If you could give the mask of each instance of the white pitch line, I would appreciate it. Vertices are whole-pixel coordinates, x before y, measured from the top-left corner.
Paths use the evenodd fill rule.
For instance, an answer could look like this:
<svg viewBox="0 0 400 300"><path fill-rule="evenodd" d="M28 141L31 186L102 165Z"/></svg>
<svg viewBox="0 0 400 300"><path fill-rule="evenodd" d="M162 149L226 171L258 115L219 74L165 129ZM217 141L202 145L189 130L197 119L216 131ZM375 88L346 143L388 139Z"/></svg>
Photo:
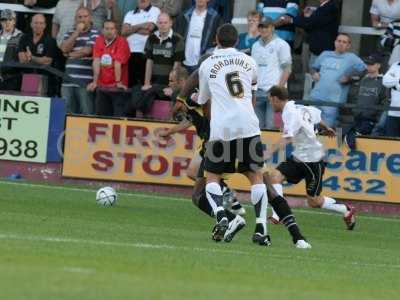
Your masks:
<svg viewBox="0 0 400 300"><path fill-rule="evenodd" d="M93 269L78 267L66 267L61 269L64 271L70 273L90 274L96 273L96 271L97 270Z"/></svg>
<svg viewBox="0 0 400 300"><path fill-rule="evenodd" d="M0 184L9 185L18 185L35 188L41 188L55 190L65 190L81 192L94 193L96 189L78 188L71 187L65 186L55 186L39 184L35 184L23 182L19 182L7 181L0 180ZM155 194L150 195L142 193L138 193L118 192L119 195L130 196L130 197L135 196L151 199L156 199L174 201L182 202L191 203L187 198L166 196ZM400 218L388 218L376 216L364 216L358 216L358 218L365 219L384 221L391 222L400 222ZM294 212L295 211L307 214L328 215L336 215L333 213L325 212L317 210L307 210L299 208L294 208ZM245 205L243 206L251 207L251 205Z"/></svg>
<svg viewBox="0 0 400 300"><path fill-rule="evenodd" d="M136 243L116 242L96 240L76 239L55 237L37 236L25 236L13 234L0 234L0 240L9 240L32 241L40 242L63 243L84 244L100 246L127 247L160 250L174 250L172 251L180 250L190 252L201 252L229 254L244 256L253 256L263 257L267 256L279 259L283 259L313 261L323 263L336 263L343 266L348 265L362 267L372 267L390 269L400 269L400 264L378 264L337 260L329 257L322 258L296 255L284 255L274 254L270 252L264 255L260 252L249 252L237 250L220 249L212 248L207 248L178 246L163 244ZM65 271L87 273L95 270L90 269L70 268L64 269ZM294 249L292 250L301 252L305 251L309 252L313 250L304 250Z"/></svg>

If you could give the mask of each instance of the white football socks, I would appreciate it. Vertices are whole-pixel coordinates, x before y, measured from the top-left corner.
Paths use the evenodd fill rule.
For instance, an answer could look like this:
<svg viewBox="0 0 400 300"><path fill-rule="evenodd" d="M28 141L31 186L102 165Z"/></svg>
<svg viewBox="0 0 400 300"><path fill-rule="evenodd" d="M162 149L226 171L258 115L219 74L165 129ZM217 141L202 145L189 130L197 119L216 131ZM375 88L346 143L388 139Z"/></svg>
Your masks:
<svg viewBox="0 0 400 300"><path fill-rule="evenodd" d="M222 205L222 192L221 188L219 184L215 182L211 182L206 185L206 196L209 203L213 210L215 216L217 216L217 212L224 210L224 209Z"/></svg>
<svg viewBox="0 0 400 300"><path fill-rule="evenodd" d="M268 199L267 192L265 184L257 184L252 186L251 187L251 201L254 207L255 207L256 217L256 222L257 224L261 224L264 230L264 235L268 234L267 233L266 217L267 211L267 207Z"/></svg>
<svg viewBox="0 0 400 300"><path fill-rule="evenodd" d="M278 195L283 197L283 188L282 184L274 184L272 185L273 187L276 191ZM276 212L275 212L273 208L271 208L272 210L272 218L274 218L274 219L279 221L280 219Z"/></svg>
<svg viewBox="0 0 400 300"><path fill-rule="evenodd" d="M344 215L348 212L347 207L343 204L337 204L335 199L328 197L324 196L324 201L321 207L321 208L329 210L340 213Z"/></svg>

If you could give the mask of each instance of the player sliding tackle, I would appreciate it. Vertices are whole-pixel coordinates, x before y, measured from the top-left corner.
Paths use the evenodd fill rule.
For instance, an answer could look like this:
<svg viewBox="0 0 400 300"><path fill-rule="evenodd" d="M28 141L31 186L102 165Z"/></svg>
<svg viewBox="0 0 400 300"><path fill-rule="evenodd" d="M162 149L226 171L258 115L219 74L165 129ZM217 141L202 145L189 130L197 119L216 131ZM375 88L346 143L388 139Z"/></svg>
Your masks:
<svg viewBox="0 0 400 300"><path fill-rule="evenodd" d="M283 130L282 138L275 144L268 148L267 159L276 151L284 148L285 145L292 143L294 147L293 155L279 165L271 174L271 182L276 190L281 196L283 195L282 182L286 181L290 183L296 184L305 178L306 186L307 198L309 206L315 208L321 208L336 212L341 213L348 230L353 230L356 224L354 208L343 204L339 204L332 198L321 195L322 187L322 182L326 164L324 160L325 154L323 146L319 141L315 132L315 126L319 125L328 136L333 137L336 135L335 131L323 123L321 119L321 111L315 107L309 106L295 105L294 101L288 101L288 93L286 88L277 86L273 86L269 92L269 97L273 108L275 112L282 112ZM276 215L275 219L280 219Z"/></svg>

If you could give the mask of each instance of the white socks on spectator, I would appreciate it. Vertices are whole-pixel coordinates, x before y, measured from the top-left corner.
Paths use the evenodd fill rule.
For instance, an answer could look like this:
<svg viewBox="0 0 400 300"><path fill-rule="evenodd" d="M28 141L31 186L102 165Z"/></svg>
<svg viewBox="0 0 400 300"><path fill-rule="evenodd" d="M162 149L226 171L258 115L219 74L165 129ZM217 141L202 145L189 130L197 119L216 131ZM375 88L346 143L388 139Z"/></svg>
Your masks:
<svg viewBox="0 0 400 300"><path fill-rule="evenodd" d="M267 192L265 184L257 184L252 186L251 187L251 201L255 209L256 219L256 224L261 224L264 231L263 234L266 235L267 233L266 217L267 211L267 207L268 199Z"/></svg>
<svg viewBox="0 0 400 300"><path fill-rule="evenodd" d="M340 213L344 215L348 212L347 207L343 204L337 204L335 199L328 197L324 196L324 201L321 207L321 208L329 210Z"/></svg>

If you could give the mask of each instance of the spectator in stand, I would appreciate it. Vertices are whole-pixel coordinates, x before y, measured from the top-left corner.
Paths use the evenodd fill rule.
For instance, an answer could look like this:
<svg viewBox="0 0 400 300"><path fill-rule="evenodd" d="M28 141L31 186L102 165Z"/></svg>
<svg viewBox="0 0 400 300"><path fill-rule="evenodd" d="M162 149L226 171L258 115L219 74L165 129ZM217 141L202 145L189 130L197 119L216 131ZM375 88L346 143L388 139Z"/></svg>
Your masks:
<svg viewBox="0 0 400 300"><path fill-rule="evenodd" d="M151 4L154 6L158 7L161 11L168 13L172 18L176 18L181 11L182 11L182 0L151 0Z"/></svg>
<svg viewBox="0 0 400 300"><path fill-rule="evenodd" d="M304 29L308 35L307 40L311 54L309 65L311 66L317 57L324 51L335 49L335 40L338 33L339 23L339 9L335 0L319 0L320 4L318 8L307 7L305 10L303 15L300 15L294 18L288 15L281 17L280 24L293 24L296 26Z"/></svg>
<svg viewBox="0 0 400 300"><path fill-rule="evenodd" d="M288 42L291 47L293 47L295 36L295 28L292 22L288 24L284 22L286 19L281 17L287 16L293 18L297 17L299 14L299 0L260 0L258 5L264 5L262 11L263 16L268 17L274 20L275 24L275 32L279 37Z"/></svg>
<svg viewBox="0 0 400 300"><path fill-rule="evenodd" d="M382 28L387 28L388 24L400 18L400 0L373 0L370 9L371 20L372 26L379 29Z"/></svg>
<svg viewBox="0 0 400 300"><path fill-rule="evenodd" d="M251 55L255 60L258 66L258 87L255 111L259 120L261 129L271 129L275 127L274 122L274 114L270 102L267 98L267 93L273 85L286 86L291 72L292 60L290 47L288 43L274 34L274 22L270 17L265 17L259 25L260 38L252 47Z"/></svg>
<svg viewBox="0 0 400 300"><path fill-rule="evenodd" d="M151 5L150 0L138 0L138 7L133 11L128 12L124 18L122 30L122 36L127 37L131 53L129 64L129 87L139 84L143 84L146 65L146 58L144 52L146 42L150 34L152 33L156 26L155 24L160 13L160 9Z"/></svg>
<svg viewBox="0 0 400 300"><path fill-rule="evenodd" d="M258 26L262 18L260 13L255 10L248 12L247 18L248 32L246 33L240 33L239 36L239 42L237 46L237 49L247 54L251 54L251 49L253 45L259 38L259 31Z"/></svg>
<svg viewBox="0 0 400 300"><path fill-rule="evenodd" d="M222 21L215 10L207 7L208 0L196 0L194 6L182 14L179 15L174 25L174 31L184 37L185 41L185 56L184 65L191 74L197 67L200 57L208 50L214 47L214 43L217 29L221 24Z"/></svg>
<svg viewBox="0 0 400 300"><path fill-rule="evenodd" d="M234 4L234 0L209 0L208 5L209 8L213 8L218 14L221 18L222 19L222 23L231 23L233 16ZM195 5L195 0L191 0L192 6Z"/></svg>
<svg viewBox="0 0 400 300"><path fill-rule="evenodd" d="M386 87L391 89L391 102L390 107L396 108L400 108L400 62L397 62L392 65L383 78L383 85ZM400 137L400 111L395 111L392 110L388 111L388 115L386 123L386 135L392 137Z"/></svg>
<svg viewBox="0 0 400 300"><path fill-rule="evenodd" d="M20 63L33 63L41 65L51 65L53 61L55 54L56 46L53 39L49 36L45 35L46 24L44 15L40 14L37 14L33 16L31 24L32 33L24 34L21 38L19 44L18 55Z"/></svg>
<svg viewBox="0 0 400 300"><path fill-rule="evenodd" d="M317 58L312 67L313 75L312 73L313 79L316 83L310 94L310 99L314 101L327 101L335 103L342 103L346 102L350 86L351 77L360 73L366 69L366 66L362 60L353 53L349 52L351 45L351 39L348 34L340 33L335 40L335 51L325 51ZM333 106L322 106L320 108L322 112L322 119L331 127L337 126L338 116L338 108Z"/></svg>
<svg viewBox="0 0 400 300"><path fill-rule="evenodd" d="M69 31L65 34L64 39L60 47L65 57L67 57L66 66L66 74L73 78L75 82L63 82L61 90L62 97L66 100L67 113L70 113L90 115L94 114L94 104L93 93L86 89L87 85L93 81L92 58L93 46L97 37L99 36L99 32L93 28L92 23L91 12L88 8L82 7L76 11L75 22L75 28Z"/></svg>
<svg viewBox="0 0 400 300"><path fill-rule="evenodd" d="M387 28L385 32L381 37L380 42L381 46L389 50L391 50L400 44L400 20L396 20L387 24Z"/></svg>
<svg viewBox="0 0 400 300"><path fill-rule="evenodd" d="M128 64L130 53L129 45L125 38L118 35L118 30L116 22L108 19L103 26L103 34L98 37L93 48L93 81L88 85L87 89L92 92L96 90L96 103L95 107L97 115L121 117L125 115L128 80Z"/></svg>
<svg viewBox="0 0 400 300"><path fill-rule="evenodd" d="M356 136L361 135L369 135L371 134L379 119L382 111L371 107L373 106L382 105L387 97L386 90L382 83L382 75L380 74L380 70L383 58L381 54L376 53L370 55L364 60L367 66L367 74L362 78L360 82L356 99L356 107L353 111L355 121L354 125L345 136L345 140L350 149L356 149Z"/></svg>
<svg viewBox="0 0 400 300"><path fill-rule="evenodd" d="M158 99L167 100L171 100L171 94L168 88L170 72L176 67L181 66L184 55L184 47L183 38L172 30L172 18L166 13L161 13L158 18L157 23L158 31L151 35L147 41L145 51L147 59L146 64L145 80L144 85L135 87L132 92L132 110L140 110L146 114L151 108L154 100Z"/></svg>
<svg viewBox="0 0 400 300"><path fill-rule="evenodd" d="M18 61L18 47L22 32L16 28L16 15L14 11L7 9L1 11L0 16L1 27L0 34L0 63L5 63ZM20 72L14 68L10 68L0 67L0 90L20 90L21 79Z"/></svg>
<svg viewBox="0 0 400 300"><path fill-rule="evenodd" d="M121 20L121 13L116 0L82 0L82 6L85 6L91 10L93 27L99 31L103 28L104 20L113 20L120 28Z"/></svg>
<svg viewBox="0 0 400 300"><path fill-rule="evenodd" d="M46 66L54 65L57 58L57 48L55 40L49 35L45 33L46 25L46 20L43 14L35 14L32 18L31 23L32 33L24 34L21 38L19 42L18 52L19 62L29 64L45 65ZM48 88L47 95L50 96L57 94L57 84L55 78L52 76L48 76L47 71L41 70L34 70L33 72L41 74L48 78ZM26 70L25 73L32 72L32 70Z"/></svg>
<svg viewBox="0 0 400 300"><path fill-rule="evenodd" d="M75 24L75 17L77 9L81 6L81 0L60 0L57 4L53 18L52 31L52 37L57 40L57 45L60 46L63 41L65 33L73 29Z"/></svg>
<svg viewBox="0 0 400 300"><path fill-rule="evenodd" d="M194 0L182 0L182 11L185 11L191 8L194 4Z"/></svg>
<svg viewBox="0 0 400 300"><path fill-rule="evenodd" d="M117 0L117 2L121 12L121 16L124 17L128 12L136 9L138 0Z"/></svg>
<svg viewBox="0 0 400 300"><path fill-rule="evenodd" d="M23 0L24 5L31 8L38 8L36 7L45 8L52 8L56 6L58 1L59 0Z"/></svg>
<svg viewBox="0 0 400 300"><path fill-rule="evenodd" d="M18 4L23 5L29 8L52 8L57 4L58 0L10 0L6 1L0 0L0 3L14 4ZM17 22L16 27L20 29L22 32L26 32L30 31L30 27L31 19L34 13L30 12L21 12L17 10L15 12L17 16ZM50 24L51 22L52 15L46 13L46 24ZM2 9L0 4L0 10Z"/></svg>

